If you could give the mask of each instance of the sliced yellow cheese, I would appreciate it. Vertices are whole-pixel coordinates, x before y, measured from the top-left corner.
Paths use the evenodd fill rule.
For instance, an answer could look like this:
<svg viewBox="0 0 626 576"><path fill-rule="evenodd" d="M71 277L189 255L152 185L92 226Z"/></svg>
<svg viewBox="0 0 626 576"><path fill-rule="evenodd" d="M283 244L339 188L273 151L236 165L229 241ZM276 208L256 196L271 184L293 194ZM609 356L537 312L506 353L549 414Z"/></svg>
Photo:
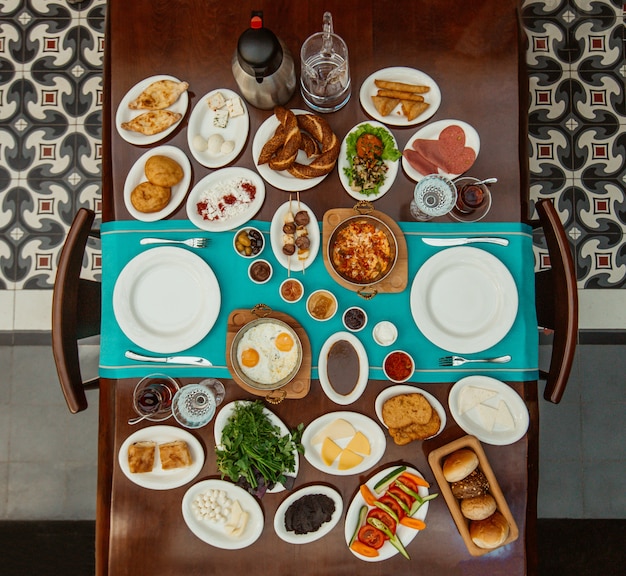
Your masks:
<svg viewBox="0 0 626 576"><path fill-rule="evenodd" d="M331 466L336 459L342 451L342 450L333 440L328 437L326 437L323 442L321 451L321 455L322 459L327 466Z"/></svg>
<svg viewBox="0 0 626 576"><path fill-rule="evenodd" d="M356 466L362 462L364 458L351 450L346 448L341 453L338 465L338 470L346 470L352 468Z"/></svg>
<svg viewBox="0 0 626 576"><path fill-rule="evenodd" d="M358 431L354 437L350 441L346 447L348 449L359 454L366 455L370 456L371 450L370 443L368 439L362 432Z"/></svg>
<svg viewBox="0 0 626 576"><path fill-rule="evenodd" d="M321 429L318 433L314 435L311 441L315 444L323 442L327 437L335 441L342 438L350 438L355 435L356 431L352 424L341 418L334 420L326 426Z"/></svg>

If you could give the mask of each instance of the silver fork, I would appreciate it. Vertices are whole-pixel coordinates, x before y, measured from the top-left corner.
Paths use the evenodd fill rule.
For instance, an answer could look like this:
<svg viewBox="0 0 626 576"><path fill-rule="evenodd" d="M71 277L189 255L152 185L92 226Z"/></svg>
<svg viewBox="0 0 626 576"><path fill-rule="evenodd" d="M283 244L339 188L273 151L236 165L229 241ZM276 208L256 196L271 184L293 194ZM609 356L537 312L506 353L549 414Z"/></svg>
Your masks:
<svg viewBox="0 0 626 576"><path fill-rule="evenodd" d="M505 355L499 357L475 359L469 359L458 356L447 356L439 358L439 366L444 367L452 366L455 367L468 363L506 363L510 361L512 357L509 355Z"/></svg>
<svg viewBox="0 0 626 576"><path fill-rule="evenodd" d="M208 238L193 238L185 240L173 240L169 239L149 238L143 238L139 241L141 245L152 244L183 244L195 248L205 248L208 244Z"/></svg>

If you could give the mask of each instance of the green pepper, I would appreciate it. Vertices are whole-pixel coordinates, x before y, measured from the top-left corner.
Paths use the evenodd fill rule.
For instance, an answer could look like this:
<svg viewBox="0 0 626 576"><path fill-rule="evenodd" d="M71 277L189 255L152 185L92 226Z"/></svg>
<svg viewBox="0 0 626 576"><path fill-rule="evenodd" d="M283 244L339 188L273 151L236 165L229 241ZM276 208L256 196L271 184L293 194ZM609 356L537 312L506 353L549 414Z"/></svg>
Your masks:
<svg viewBox="0 0 626 576"><path fill-rule="evenodd" d="M367 521L369 523L374 527L380 530L389 538L389 542L399 551L402 556L409 560L411 559L408 553L402 543L396 535L392 533L386 524L380 520L376 518L368 518Z"/></svg>
<svg viewBox="0 0 626 576"><path fill-rule="evenodd" d="M410 509L408 505L397 496L393 493L387 490L386 494L395 500L405 513L405 514L409 514L410 513Z"/></svg>
<svg viewBox="0 0 626 576"><path fill-rule="evenodd" d="M374 503L374 505L384 511L391 516L396 523L399 523L399 519L397 514L396 513L392 508L381 502L377 500Z"/></svg>

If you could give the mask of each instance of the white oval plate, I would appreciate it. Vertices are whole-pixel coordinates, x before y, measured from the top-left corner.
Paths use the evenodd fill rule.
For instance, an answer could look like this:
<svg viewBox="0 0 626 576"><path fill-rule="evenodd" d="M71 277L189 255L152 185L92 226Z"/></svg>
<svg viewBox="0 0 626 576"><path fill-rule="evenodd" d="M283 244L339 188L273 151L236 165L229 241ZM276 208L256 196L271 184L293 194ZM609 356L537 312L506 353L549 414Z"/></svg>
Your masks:
<svg viewBox="0 0 626 576"><path fill-rule="evenodd" d="M320 383L323 390L331 401L340 405L348 405L359 399L366 387L369 376L369 366L367 353L361 341L353 334L346 331L341 331L330 336L324 343L320 352L318 363L318 371ZM328 354L333 344L341 340L346 340L355 350L359 359L359 373L356 385L352 391L347 395L339 394L332 386L329 380L327 370L327 362Z"/></svg>
<svg viewBox="0 0 626 576"><path fill-rule="evenodd" d="M165 246L150 249L133 258L122 270L115 284L113 294L113 310L120 328L131 341L147 350L159 353L173 353L182 351L196 344L209 333L218 317L221 303L221 293L215 273L204 260L190 251L180 248Z"/></svg>
<svg viewBox="0 0 626 576"><path fill-rule="evenodd" d="M188 483L196 477L204 465L205 454L201 444L193 435L186 431L174 426L157 425L143 428L133 433L122 443L118 455L118 461L121 469L127 478L136 484L142 487L155 490L163 490L176 488ZM169 470L163 470L161 466L158 445L178 440L182 440L187 443L192 460L192 465L188 467ZM128 450L131 444L144 441L154 441L157 445L155 449L155 459L153 471L148 473L131 473L128 464Z"/></svg>
<svg viewBox="0 0 626 576"><path fill-rule="evenodd" d="M382 409L383 405L388 399L401 394L409 394L418 393L425 397L431 405L437 412L441 421L440 429L436 433L428 438L432 438L441 433L445 427L447 419L445 409L435 397L422 389L409 385L397 385L384 389L377 397L375 403L375 410L377 416L384 427L388 428L383 419L382 414Z"/></svg>
<svg viewBox="0 0 626 576"><path fill-rule="evenodd" d="M375 127L381 127L386 130L385 126L379 122L373 121L366 121L356 125L346 136L342 142L337 164L338 172L341 183L348 194L355 199L372 201L381 198L391 187L394 182L398 172L400 160L393 161L385 159L385 163L388 168L386 175L384 184L380 187L378 194L374 195L367 195L351 189L348 176L344 173L344 168L350 167L352 160L347 158L347 139L349 135L362 125L368 124ZM395 146L397 149L397 143L395 138L391 132L387 130L393 140Z"/></svg>
<svg viewBox="0 0 626 576"><path fill-rule="evenodd" d="M261 151L266 142L274 135L276 129L280 123L275 115L271 115L259 128L254 137L252 150L253 160L259 173L266 182L279 189L286 191L302 191L312 188L324 180L328 174L319 177L307 179L296 178L286 171L277 171L273 170L266 164L259 165L257 162ZM296 160L303 164L309 164L311 161L302 150L299 150ZM292 111L295 115L308 114L313 114L309 111L294 109Z"/></svg>
<svg viewBox="0 0 626 576"><path fill-rule="evenodd" d="M182 501L182 512L184 520L191 531L201 540L218 548L232 550L241 549L251 545L260 537L264 526L264 518L262 510L259 504L251 495L241 488L229 482L215 479L209 479L198 483L190 487L185 494ZM242 534L238 537L233 537L226 532L224 522L215 522L199 519L193 513L192 504L197 495L210 489L224 490L230 500L238 500L243 510L249 513L248 522Z"/></svg>
<svg viewBox="0 0 626 576"><path fill-rule="evenodd" d="M219 411L215 420L214 427L214 437L217 448L221 446L221 440L222 432L229 418L233 414L236 402L248 402L247 401L235 401L225 405ZM273 424L281 430L282 436L291 433L286 425L272 412L265 407L263 410ZM287 472L287 474L297 477L299 466L299 456L298 452L294 450L295 466L294 472ZM284 492L285 488L282 484L276 484L273 489L266 491L270 493Z"/></svg>
<svg viewBox="0 0 626 576"><path fill-rule="evenodd" d="M449 126L456 125L462 128L466 136L465 146L472 148L475 153L477 159L480 149L480 138L478 133L472 126L465 122L458 120L449 120L442 120L431 123L419 130L412 136L408 140L404 150L412 149L412 143L417 139L437 140L441 132ZM402 159L402 166L408 177L415 181L418 181L425 176L411 166L403 154ZM438 173L451 179L458 177L460 174L447 173L439 170Z"/></svg>
<svg viewBox="0 0 626 576"><path fill-rule="evenodd" d="M166 218L177 209L184 199L191 181L191 165L185 153L177 147L166 145L150 150L142 155L135 163L127 175L124 188L124 201L127 209L134 218L141 221L152 222ZM133 190L141 183L147 181L145 173L145 164L149 158L157 155L166 156L174 160L182 167L184 175L182 180L171 188L171 199L164 209L154 213L146 213L138 211L133 205L130 198Z"/></svg>
<svg viewBox="0 0 626 576"><path fill-rule="evenodd" d="M187 110L189 101L188 92L184 91L175 103L166 109L182 115L180 120L165 130L156 134L150 135L145 135L137 132L121 129L121 123L129 121L143 113L148 112L148 110L132 110L128 107L131 101L138 97L144 89L154 82L161 80L171 80L181 82L178 78L168 75L155 75L141 81L131 88L122 99L118 107L116 114L116 125L118 132L123 139L132 144L139 145L145 145L152 144L161 140L173 132L183 119Z"/></svg>
<svg viewBox="0 0 626 576"><path fill-rule="evenodd" d="M302 443L305 449L304 457L313 466L324 473L341 476L360 474L375 465L383 456L386 446L385 434L377 423L369 417L355 412L339 411L325 414L310 423L303 432ZM318 432L333 421L340 418L350 422L357 432L361 431L368 439L370 444L370 455L365 457L359 465L346 470L338 470L338 457L330 467L322 461L321 452L322 443L313 444L312 440ZM350 438L335 440L342 449L348 444Z"/></svg>
<svg viewBox="0 0 626 576"><path fill-rule="evenodd" d="M444 350L456 353L475 353L488 349L504 338L514 324L518 308L518 294L515 282L510 272L500 260L488 252L477 248L462 246L443 250L435 254L424 263L415 276L410 293L410 306L415 323L427 339Z"/></svg>
<svg viewBox="0 0 626 576"><path fill-rule="evenodd" d="M216 232L232 230L248 222L261 208L265 198L265 184L258 174L248 169L239 167L229 167L215 171L200 180L193 188L188 197L186 207L188 219L197 227L207 231ZM215 221L204 220L197 212L197 204L205 192L217 183L228 181L239 177L251 181L256 188L255 199L240 212L228 218Z"/></svg>
<svg viewBox="0 0 626 576"><path fill-rule="evenodd" d="M363 83L360 90L360 101L367 114L379 121L388 125L403 126L409 126L421 123L432 117L438 109L441 103L441 92L435 81L425 73L419 70L406 67L390 67L376 72L369 76ZM400 104L387 116L380 115L373 104L372 97L376 95L378 89L375 85L374 80L383 80L429 86L431 90L424 94L424 101L430 104L427 110L410 122L402 113Z"/></svg>
<svg viewBox="0 0 626 576"><path fill-rule="evenodd" d="M346 544L348 545L359 520L359 514L361 507L366 505L366 504L359 490L355 496L349 506L346 514L344 532ZM356 557L367 562L376 562L386 560L398 554L398 550L386 539L379 551L379 555L375 557L367 557L357 553L351 549L350 550ZM400 524L397 527L396 534L404 546L408 547L419 531ZM376 474L365 483L373 493L375 484L398 466L393 466L383 470ZM421 506L413 517L420 520L425 521L429 506L429 500ZM429 493L428 487L418 486L418 494L422 497L426 497ZM406 471L421 477L424 477L420 472L413 468L407 466Z"/></svg>
<svg viewBox="0 0 626 576"><path fill-rule="evenodd" d="M249 130L249 115L244 99L231 90L223 88L217 90L213 90L202 97L191 111L187 131L187 138L189 149L196 160L201 164L210 168L217 168L227 165L237 157L245 145ZM215 113L208 105L207 100L214 92L221 92L226 100L236 97L241 101L244 114L229 119L227 126L223 129L213 126L213 120ZM193 142L195 136L200 135L206 140L214 133L220 134L226 141L233 141L235 146L231 153L214 155L207 150L199 151L194 147Z"/></svg>
<svg viewBox="0 0 626 576"><path fill-rule="evenodd" d="M341 495L334 489L324 485L311 485L300 489L289 496L282 502L275 513L274 522L274 529L279 538L288 543L295 544L306 544L320 539L329 533L337 524L343 512L343 501ZM332 499L335 505L335 510L329 521L324 523L316 532L312 532L305 534L297 534L294 532L286 530L284 520L286 512L290 505L302 497L309 494L322 494Z"/></svg>
<svg viewBox="0 0 626 576"><path fill-rule="evenodd" d="M494 445L506 445L511 444L523 437L529 427L529 415L528 410L523 400L515 390L499 380L487 376L475 375L460 379L450 390L448 402L452 416L464 431L477 437L480 441ZM465 386L472 386L493 391L496 395L484 401L484 405L497 410L500 401L504 401L510 412L514 422L514 429L508 430L496 424L492 430L485 429L477 406L468 410L461 414L460 402L460 395Z"/></svg>
<svg viewBox="0 0 626 576"><path fill-rule="evenodd" d="M280 265L293 272L301 271L311 265L315 259L319 250L320 244L320 234L319 225L316 217L312 210L301 201L294 200L290 203L289 201L281 205L276 211L272 219L270 227L270 239L273 253ZM297 256L290 257L284 254L282 250L283 244L283 233L282 229L284 222L284 218L289 209L290 204L294 215L301 210L307 210L311 222L307 225L307 229L310 242L309 255L307 259L303 261L299 261Z"/></svg>

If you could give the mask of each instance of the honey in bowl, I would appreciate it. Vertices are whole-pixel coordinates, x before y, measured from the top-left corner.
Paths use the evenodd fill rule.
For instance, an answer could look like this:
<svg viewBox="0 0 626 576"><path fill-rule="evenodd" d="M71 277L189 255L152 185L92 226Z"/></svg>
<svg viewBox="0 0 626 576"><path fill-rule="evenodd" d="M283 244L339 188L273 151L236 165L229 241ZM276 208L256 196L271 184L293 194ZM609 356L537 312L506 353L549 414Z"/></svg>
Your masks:
<svg viewBox="0 0 626 576"><path fill-rule="evenodd" d="M280 289L280 294L283 299L287 302L291 303L296 302L300 300L303 294L304 290L301 282L295 279L287 279L281 284Z"/></svg>
<svg viewBox="0 0 626 576"><path fill-rule="evenodd" d="M307 301L307 310L312 317L318 320L322 321L330 319L336 313L337 303L335 297L330 292L323 290L319 290L311 294L311 295Z"/></svg>

